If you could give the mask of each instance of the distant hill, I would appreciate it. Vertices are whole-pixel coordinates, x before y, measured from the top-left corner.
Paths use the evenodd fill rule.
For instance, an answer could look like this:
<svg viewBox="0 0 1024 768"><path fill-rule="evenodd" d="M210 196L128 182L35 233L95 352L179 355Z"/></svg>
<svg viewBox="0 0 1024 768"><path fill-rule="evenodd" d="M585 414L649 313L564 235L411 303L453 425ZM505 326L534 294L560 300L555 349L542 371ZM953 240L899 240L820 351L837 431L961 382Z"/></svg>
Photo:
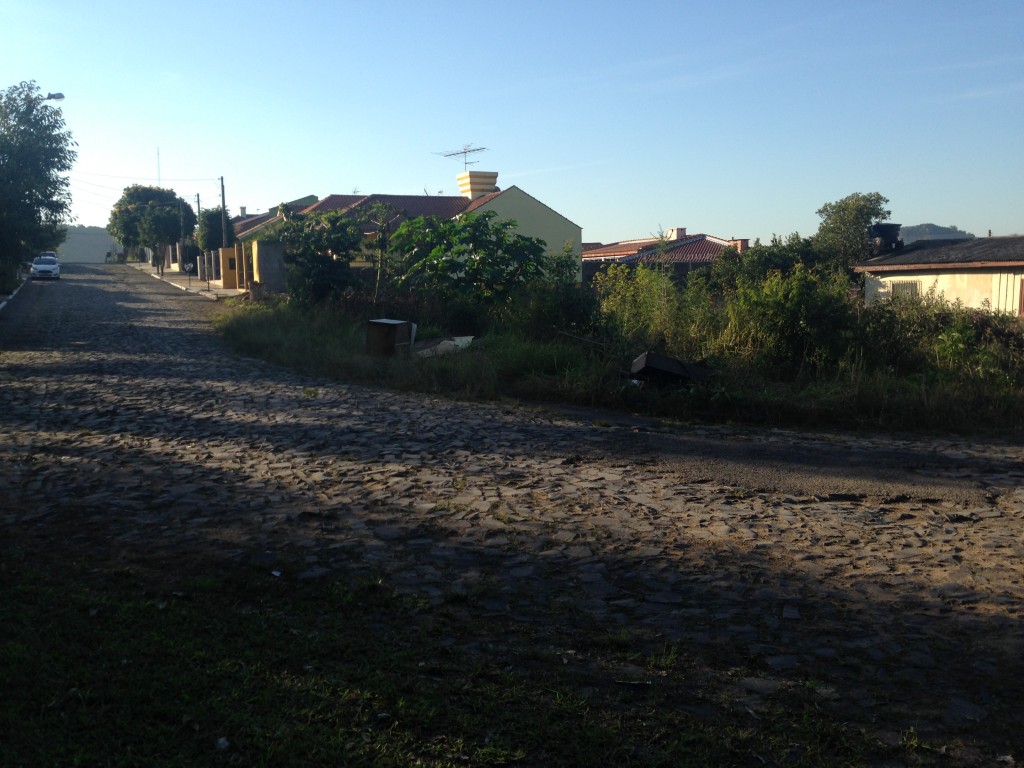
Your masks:
<svg viewBox="0 0 1024 768"><path fill-rule="evenodd" d="M958 229L956 226L945 227L929 223L909 226L902 226L900 230L900 238L907 244L919 240L958 239L974 239L975 235Z"/></svg>
<svg viewBox="0 0 1024 768"><path fill-rule="evenodd" d="M64 243L57 248L61 261L67 263L103 263L106 258L106 254L115 249L114 240L104 227L90 226L70 226L68 230L67 237Z"/></svg>

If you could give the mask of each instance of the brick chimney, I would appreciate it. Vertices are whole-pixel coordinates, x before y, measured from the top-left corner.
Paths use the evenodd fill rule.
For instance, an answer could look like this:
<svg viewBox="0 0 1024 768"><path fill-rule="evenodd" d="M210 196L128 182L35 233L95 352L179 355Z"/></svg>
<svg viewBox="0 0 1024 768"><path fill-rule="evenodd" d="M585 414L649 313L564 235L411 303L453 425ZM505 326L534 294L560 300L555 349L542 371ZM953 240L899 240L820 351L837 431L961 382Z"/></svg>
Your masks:
<svg viewBox="0 0 1024 768"><path fill-rule="evenodd" d="M665 236L666 240L673 241L677 241L686 237L686 227L675 227L667 230Z"/></svg>
<svg viewBox="0 0 1024 768"><path fill-rule="evenodd" d="M729 244L734 247L735 247L738 253L742 253L749 249L749 239L730 239Z"/></svg>
<svg viewBox="0 0 1024 768"><path fill-rule="evenodd" d="M475 171L465 171L457 176L457 180L461 194L469 199L474 200L484 195L499 191L496 182L499 172Z"/></svg>

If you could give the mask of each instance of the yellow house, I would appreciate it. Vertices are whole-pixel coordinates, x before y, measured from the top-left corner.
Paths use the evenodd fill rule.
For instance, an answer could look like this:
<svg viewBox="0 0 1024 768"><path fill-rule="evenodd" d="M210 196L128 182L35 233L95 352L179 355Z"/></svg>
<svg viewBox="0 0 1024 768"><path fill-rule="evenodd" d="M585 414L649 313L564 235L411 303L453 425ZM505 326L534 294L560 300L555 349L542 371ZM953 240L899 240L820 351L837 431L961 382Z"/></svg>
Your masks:
<svg viewBox="0 0 1024 768"><path fill-rule="evenodd" d="M382 204L394 212L394 217L388 224L394 228L403 221L421 216L453 218L466 213L480 214L493 211L499 221L515 221L517 234L542 240L550 254L561 254L567 245L578 261L582 251L582 228L516 186L501 191L496 185L498 173L486 171L465 171L457 177L461 195L433 195L355 194L345 195L333 194L296 210L302 214L337 211L356 217L372 210L375 204ZM278 211L253 221L253 226L247 226L247 222L236 223L236 238L253 242L258 241L260 232L280 218ZM268 270L270 249L264 249L266 258L261 260L261 266L254 266L254 272L274 272L275 278L265 280L270 291L284 291L284 268ZM367 236L372 238L375 234L368 231ZM257 280L264 282L261 273Z"/></svg>
<svg viewBox="0 0 1024 768"><path fill-rule="evenodd" d="M568 246L578 258L582 251L582 228L514 185L502 191L496 186L497 172L467 171L457 177L461 194L470 201L463 212L474 213L494 212L500 221L516 221L518 234L543 240L550 254L559 254Z"/></svg>
<svg viewBox="0 0 1024 768"><path fill-rule="evenodd" d="M967 307L1024 315L1024 236L947 240L919 240L855 266L855 271L865 276L865 301L869 303L898 295L923 296L930 292L951 303L958 301Z"/></svg>

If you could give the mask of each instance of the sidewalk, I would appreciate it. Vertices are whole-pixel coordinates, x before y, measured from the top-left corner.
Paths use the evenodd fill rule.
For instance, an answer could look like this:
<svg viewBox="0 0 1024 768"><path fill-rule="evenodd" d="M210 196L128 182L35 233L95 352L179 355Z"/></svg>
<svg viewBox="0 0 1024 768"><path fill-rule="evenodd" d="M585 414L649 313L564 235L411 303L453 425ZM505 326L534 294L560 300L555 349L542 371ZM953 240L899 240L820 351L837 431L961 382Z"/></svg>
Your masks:
<svg viewBox="0 0 1024 768"><path fill-rule="evenodd" d="M248 291L217 287L212 281L208 284L206 280L201 280L195 276L165 268L163 276L158 275L155 267L148 263L130 262L127 265L172 285L182 290L204 296L214 300L242 295Z"/></svg>

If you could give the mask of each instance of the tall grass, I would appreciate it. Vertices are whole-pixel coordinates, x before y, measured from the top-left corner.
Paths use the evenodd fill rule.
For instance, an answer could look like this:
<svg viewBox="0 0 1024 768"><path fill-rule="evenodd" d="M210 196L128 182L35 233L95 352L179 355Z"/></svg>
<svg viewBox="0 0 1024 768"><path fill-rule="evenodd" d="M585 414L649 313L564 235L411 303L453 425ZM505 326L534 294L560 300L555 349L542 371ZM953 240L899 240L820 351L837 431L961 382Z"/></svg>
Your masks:
<svg viewBox="0 0 1024 768"><path fill-rule="evenodd" d="M499 306L460 304L457 320L461 328L468 322L482 332L467 351L438 358L368 356L365 350L366 310L337 304L309 307L282 301L265 304L236 303L217 321L226 338L242 352L305 373L339 380L474 399L514 398L633 410L663 417L779 425L918 431L1013 433L1024 427L1024 334L1019 319L947 304L932 296L916 301L892 301L865 307L851 297L846 282L801 269L771 273L760 282L742 274L727 290L702 275L693 276L685 288L677 288L663 272L614 268L597 282L597 299L581 292L569 298L563 287ZM633 381L629 373L631 360L647 350L709 364L716 374L709 381L658 387ZM433 317L431 334L447 332L442 316Z"/></svg>
<svg viewBox="0 0 1024 768"><path fill-rule="evenodd" d="M894 429L1015 432L1024 426L1024 327L1017 317L966 308L931 295L915 300L890 301L863 307L843 275L817 272L797 264L789 270L773 270L759 277L741 272L724 285L705 274L694 275L684 289L666 285L666 278L651 270L611 270L598 284L601 310L622 337L684 359L707 359L720 373L712 385L678 390L668 402L661 398L660 411L771 423Z"/></svg>
<svg viewBox="0 0 1024 768"><path fill-rule="evenodd" d="M366 350L366 319L353 317L342 307L325 305L310 307L281 301L265 304L236 303L220 314L215 322L223 335L239 352L308 374L357 383L388 386L396 389L487 400L509 397L604 404L595 394L602 391L601 382L610 378L607 354L569 340L532 341L514 333L492 333L476 339L466 351L437 357L422 358L414 354L399 354L389 357L370 356Z"/></svg>

